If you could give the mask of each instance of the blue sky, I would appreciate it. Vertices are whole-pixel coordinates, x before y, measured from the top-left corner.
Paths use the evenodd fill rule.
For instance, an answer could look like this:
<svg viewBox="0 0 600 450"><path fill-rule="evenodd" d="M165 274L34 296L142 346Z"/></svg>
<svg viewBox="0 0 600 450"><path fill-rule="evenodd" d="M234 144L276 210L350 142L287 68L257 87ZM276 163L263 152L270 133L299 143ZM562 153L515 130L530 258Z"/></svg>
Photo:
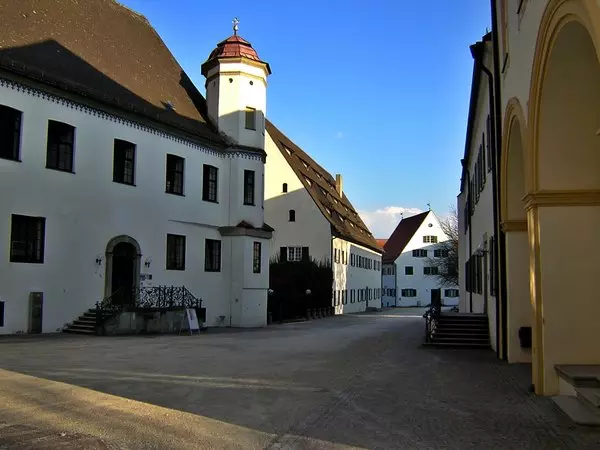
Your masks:
<svg viewBox="0 0 600 450"><path fill-rule="evenodd" d="M426 209L428 201L438 214L443 216L456 201L459 186L460 162L463 153L473 61L468 47L482 37L490 25L490 6L487 0L307 0L290 2L278 0L212 2L193 0L120 0L123 4L146 16L199 89L204 93L204 81L199 68L218 42L232 34L231 21L236 16L240 19L239 34L249 41L273 70L268 87L267 116L285 133L331 173L343 173L345 191L377 237L388 237L395 226L403 209L408 213Z"/></svg>

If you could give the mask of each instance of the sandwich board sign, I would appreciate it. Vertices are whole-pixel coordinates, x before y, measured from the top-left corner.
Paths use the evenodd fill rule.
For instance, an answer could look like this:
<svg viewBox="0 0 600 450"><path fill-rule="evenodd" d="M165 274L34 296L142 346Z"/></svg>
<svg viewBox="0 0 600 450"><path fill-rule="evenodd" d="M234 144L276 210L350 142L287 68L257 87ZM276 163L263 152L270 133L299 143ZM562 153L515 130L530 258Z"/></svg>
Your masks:
<svg viewBox="0 0 600 450"><path fill-rule="evenodd" d="M192 333L193 335L193 331L197 331L199 334L200 330L200 329L197 317L196 310L192 308L187 308L186 311L186 316L188 324L188 329L191 335Z"/></svg>

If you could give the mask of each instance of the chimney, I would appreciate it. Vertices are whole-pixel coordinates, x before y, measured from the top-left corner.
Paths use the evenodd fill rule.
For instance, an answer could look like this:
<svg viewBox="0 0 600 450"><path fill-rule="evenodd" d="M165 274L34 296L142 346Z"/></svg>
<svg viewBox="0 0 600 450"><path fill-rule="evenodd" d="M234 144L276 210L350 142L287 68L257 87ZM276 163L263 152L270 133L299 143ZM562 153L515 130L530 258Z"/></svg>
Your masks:
<svg viewBox="0 0 600 450"><path fill-rule="evenodd" d="M343 182L342 175L340 174L336 174L335 183L335 187L337 192L341 199L343 196Z"/></svg>

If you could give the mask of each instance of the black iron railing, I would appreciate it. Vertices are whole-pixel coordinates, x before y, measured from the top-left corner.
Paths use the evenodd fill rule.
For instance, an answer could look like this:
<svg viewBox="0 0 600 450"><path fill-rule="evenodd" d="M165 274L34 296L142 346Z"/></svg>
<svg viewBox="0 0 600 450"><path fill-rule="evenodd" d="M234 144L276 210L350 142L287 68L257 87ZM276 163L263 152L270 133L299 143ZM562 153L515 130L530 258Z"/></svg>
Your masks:
<svg viewBox="0 0 600 450"><path fill-rule="evenodd" d="M101 326L106 320L115 316L120 312L131 311L137 311L160 310L178 308L201 308L202 300L194 296L188 289L183 286L155 286L153 287L135 287L131 289L121 288L116 291L101 301L96 303L96 325Z"/></svg>
<svg viewBox="0 0 600 450"><path fill-rule="evenodd" d="M442 305L441 298L438 300L434 300L431 304L429 309L425 312L423 316L425 319L425 342L427 343L431 342L436 330L439 318L441 314L441 307Z"/></svg>

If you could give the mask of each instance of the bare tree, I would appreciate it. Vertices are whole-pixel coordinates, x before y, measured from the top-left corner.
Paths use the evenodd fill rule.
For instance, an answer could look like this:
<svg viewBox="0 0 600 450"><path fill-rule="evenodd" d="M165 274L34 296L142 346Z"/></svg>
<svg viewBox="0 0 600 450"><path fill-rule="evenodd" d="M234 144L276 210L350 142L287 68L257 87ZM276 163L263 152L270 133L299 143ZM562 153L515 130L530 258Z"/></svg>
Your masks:
<svg viewBox="0 0 600 450"><path fill-rule="evenodd" d="M440 225L448 240L438 244L436 248L440 251L441 257L427 258L427 264L433 267L437 267L437 278L441 286L458 286L458 249L459 241L458 218L456 207L452 205L449 215L440 221Z"/></svg>

